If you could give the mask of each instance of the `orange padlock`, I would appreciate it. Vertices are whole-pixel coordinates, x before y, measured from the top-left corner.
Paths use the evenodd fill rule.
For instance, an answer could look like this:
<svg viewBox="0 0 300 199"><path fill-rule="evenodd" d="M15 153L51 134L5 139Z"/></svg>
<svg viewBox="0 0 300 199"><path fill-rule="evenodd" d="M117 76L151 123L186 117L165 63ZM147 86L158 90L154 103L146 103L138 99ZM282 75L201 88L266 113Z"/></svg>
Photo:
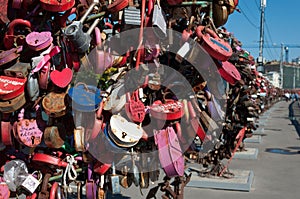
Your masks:
<svg viewBox="0 0 300 199"><path fill-rule="evenodd" d="M30 21L21 19L14 19L8 26L8 31L6 32L3 40L4 46L6 49L10 49L14 47L14 43L16 42L17 46L20 46L24 44L25 42L25 36L18 36L14 35L14 28L17 26L25 26L29 28L31 28L31 24Z"/></svg>

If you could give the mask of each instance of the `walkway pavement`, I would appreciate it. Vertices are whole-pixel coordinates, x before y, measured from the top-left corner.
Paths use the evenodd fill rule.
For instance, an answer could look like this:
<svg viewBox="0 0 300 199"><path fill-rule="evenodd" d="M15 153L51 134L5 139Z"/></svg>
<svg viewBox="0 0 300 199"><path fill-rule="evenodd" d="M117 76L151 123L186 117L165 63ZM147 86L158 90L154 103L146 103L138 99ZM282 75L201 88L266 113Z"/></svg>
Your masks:
<svg viewBox="0 0 300 199"><path fill-rule="evenodd" d="M300 133L298 134L296 130L295 125L299 125L300 122L291 121L289 115L289 108L295 108L294 112L300 113L300 108L297 102L292 104L289 102L281 101L277 103L261 116L259 129L257 131L264 129L262 132L263 137L261 143L245 143L246 148L256 148L259 150L257 159L233 159L229 167L230 170L238 169L247 170L252 170L254 174L254 179L251 188L249 192L199 188L186 187L185 190L184 198L189 199L199 198L208 199L231 199L235 198L240 199L293 199L300 198L300 138L299 140ZM145 196L141 196L139 189L133 189L133 185L130 189L121 191L123 196L115 198L146 198L147 190L142 190Z"/></svg>

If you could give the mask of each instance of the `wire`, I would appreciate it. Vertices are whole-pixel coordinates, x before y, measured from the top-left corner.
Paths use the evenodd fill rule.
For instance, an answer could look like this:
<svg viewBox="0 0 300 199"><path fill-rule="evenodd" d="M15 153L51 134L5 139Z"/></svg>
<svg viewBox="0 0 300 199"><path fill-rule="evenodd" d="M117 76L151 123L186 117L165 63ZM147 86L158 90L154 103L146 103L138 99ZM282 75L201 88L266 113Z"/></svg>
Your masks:
<svg viewBox="0 0 300 199"><path fill-rule="evenodd" d="M238 6L241 12L247 20L255 29L259 29L259 27L255 25L243 11L240 6Z"/></svg>
<svg viewBox="0 0 300 199"><path fill-rule="evenodd" d="M269 30L268 24L266 20L266 18L265 16L264 23L266 27L267 33L267 34L271 42L271 46L272 46L274 42L273 41L272 37ZM274 56L280 57L277 51L273 48L273 52L274 51L276 55ZM269 51L271 51L270 48Z"/></svg>
<svg viewBox="0 0 300 199"><path fill-rule="evenodd" d="M243 1L247 9L248 13L250 13L252 17L255 21L258 21L257 16L258 15L254 15L253 9L250 9L250 8L246 2L248 1ZM258 7L257 6L257 11L260 12L260 8Z"/></svg>

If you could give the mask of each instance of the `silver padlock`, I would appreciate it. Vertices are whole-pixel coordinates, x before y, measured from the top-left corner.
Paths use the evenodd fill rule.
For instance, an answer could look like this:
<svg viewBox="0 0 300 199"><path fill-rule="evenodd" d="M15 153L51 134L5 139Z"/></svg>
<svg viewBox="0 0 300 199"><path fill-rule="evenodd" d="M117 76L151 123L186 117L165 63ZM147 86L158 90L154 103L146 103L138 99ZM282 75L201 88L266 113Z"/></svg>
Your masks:
<svg viewBox="0 0 300 199"><path fill-rule="evenodd" d="M32 194L36 191L37 187L40 185L40 181L34 177L30 174L29 174L26 178L21 185L21 187L28 191Z"/></svg>
<svg viewBox="0 0 300 199"><path fill-rule="evenodd" d="M125 29L138 28L140 25L141 24L140 9L135 8L137 7L130 6L126 8L125 7L123 17L124 15L124 21Z"/></svg>
<svg viewBox="0 0 300 199"><path fill-rule="evenodd" d="M120 184L120 180L118 175L116 175L115 166L113 161L112 166L112 173L109 177L109 180L110 184L109 184L111 192L113 193L111 194L119 194L121 193Z"/></svg>
<svg viewBox="0 0 300 199"><path fill-rule="evenodd" d="M154 33L160 38L165 38L167 34L167 27L165 14L160 6L161 5L154 5L154 7L152 21Z"/></svg>
<svg viewBox="0 0 300 199"><path fill-rule="evenodd" d="M180 48L177 52L176 57L175 55L176 62L177 60L180 64L184 59L187 59L187 56L191 49L192 49L192 45L188 42L185 42Z"/></svg>
<svg viewBox="0 0 300 199"><path fill-rule="evenodd" d="M89 50L91 40L91 36L90 35L94 29L100 21L100 19L99 18L95 20L89 29L85 34L82 29L83 28L83 24L86 19L91 12L94 8L95 6L99 4L100 3L93 2L85 13L80 20L81 21L74 21L68 26L66 28L64 33L67 37L74 45L79 53L84 53Z"/></svg>
<svg viewBox="0 0 300 199"><path fill-rule="evenodd" d="M27 91L31 101L35 101L39 96L39 92L40 92L39 88L38 77L37 73L30 73L28 76L27 84L26 89L27 87Z"/></svg>

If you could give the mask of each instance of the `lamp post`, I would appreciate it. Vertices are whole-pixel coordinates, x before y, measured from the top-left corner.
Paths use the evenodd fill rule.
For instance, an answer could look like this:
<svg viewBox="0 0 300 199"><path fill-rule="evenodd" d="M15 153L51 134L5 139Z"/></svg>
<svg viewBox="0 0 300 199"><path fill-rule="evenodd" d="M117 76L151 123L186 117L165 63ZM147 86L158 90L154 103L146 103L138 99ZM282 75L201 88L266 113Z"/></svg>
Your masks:
<svg viewBox="0 0 300 199"><path fill-rule="evenodd" d="M260 28L260 34L259 51L258 64L257 71L264 73L265 72L263 64L263 52L264 36L264 12L266 5L266 0L261 0L261 11Z"/></svg>

